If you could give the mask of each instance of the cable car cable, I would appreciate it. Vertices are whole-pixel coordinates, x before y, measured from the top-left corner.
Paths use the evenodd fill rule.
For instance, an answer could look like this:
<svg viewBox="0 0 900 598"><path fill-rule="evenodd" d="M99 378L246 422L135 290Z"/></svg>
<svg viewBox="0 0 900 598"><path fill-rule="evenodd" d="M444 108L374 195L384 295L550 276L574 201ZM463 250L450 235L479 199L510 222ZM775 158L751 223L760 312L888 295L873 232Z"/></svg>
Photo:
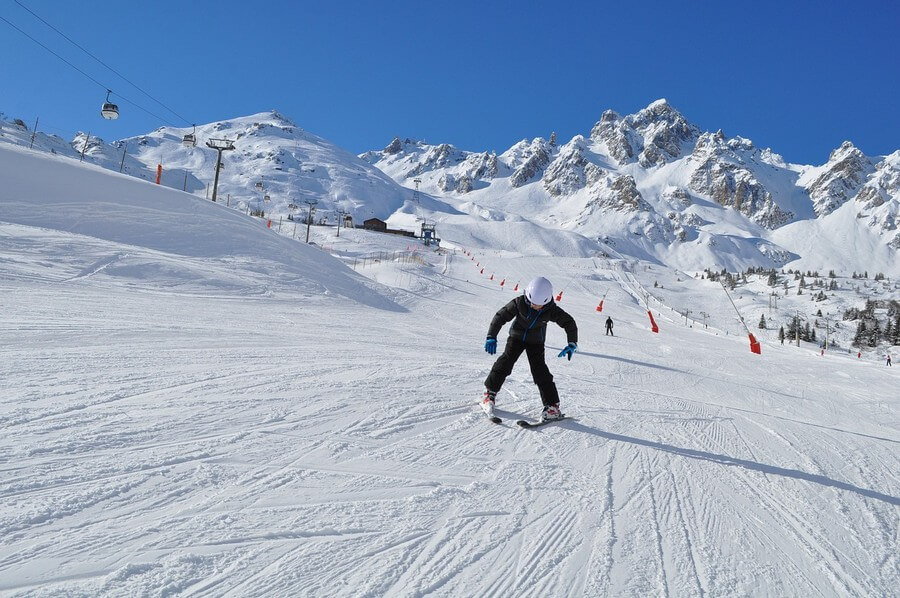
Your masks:
<svg viewBox="0 0 900 598"><path fill-rule="evenodd" d="M109 91L109 87L101 83L96 79L85 72L32 36L17 26L1 15L0 19L36 43L49 52L74 69L96 84L100 86L105 90ZM131 105L139 109L158 120L171 126L176 127L163 118L153 113L125 97L117 93L115 95Z"/></svg>
<svg viewBox="0 0 900 598"><path fill-rule="evenodd" d="M69 37L54 26L38 15L18 0L14 0L14 2L57 33L90 57L115 74L149 98L188 124L192 123L189 121L131 81L123 75L90 52Z"/></svg>

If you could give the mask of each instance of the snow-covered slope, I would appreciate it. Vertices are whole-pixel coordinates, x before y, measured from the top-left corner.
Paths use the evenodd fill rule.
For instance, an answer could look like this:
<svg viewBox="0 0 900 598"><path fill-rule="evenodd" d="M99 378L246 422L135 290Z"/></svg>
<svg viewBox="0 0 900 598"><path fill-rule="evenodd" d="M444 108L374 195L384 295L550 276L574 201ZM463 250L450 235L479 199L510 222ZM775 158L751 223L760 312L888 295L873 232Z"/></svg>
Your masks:
<svg viewBox="0 0 900 598"><path fill-rule="evenodd" d="M339 212L348 212L358 224L371 217L385 219L412 199L412 192L400 186L380 171L330 142L302 129L276 111L271 111L183 129L163 127L149 134L108 143L81 133L69 144L57 137L37 133L34 148L80 159L84 149L84 160L118 172L125 156L124 173L155 181L158 165L163 166L161 184L211 198L218 152L205 144L211 139L234 141L235 149L223 151L217 196L222 203L245 211L260 210L277 219L290 215L305 216L308 209L306 201L317 201L315 221L325 220L334 223ZM4 121L0 142L31 146L31 132ZM197 146L186 147L182 141L187 134L196 135ZM455 212L439 202L432 206L439 211Z"/></svg>
<svg viewBox="0 0 900 598"><path fill-rule="evenodd" d="M82 161L150 181L156 181L157 164L145 163L137 159L132 153L136 146L123 142L107 143L95 136L79 132L72 140L67 141L56 135L30 130L24 122L0 120L0 144L9 144L41 151ZM188 171L183 169L167 167L162 173L160 183L164 186L196 192L205 190L206 185Z"/></svg>
<svg viewBox="0 0 900 598"><path fill-rule="evenodd" d="M209 293L218 293L225 278L228 284L252 294L266 293L281 285L310 299L332 294L387 308L395 308L391 301L369 288L365 280L333 259L312 248L271 233L262 222L193 195L141 181L63 157L0 145L0 175L5 182L0 192L0 218L2 222L70 233L90 244L100 243L104 249L91 249L104 255L92 261L77 249L56 275L49 272L61 265L47 262L48 278L81 277L101 272L129 286L140 287L145 279L168 280L171 287ZM243 273L222 274L238 264Z"/></svg>
<svg viewBox="0 0 900 598"><path fill-rule="evenodd" d="M422 189L461 208L515 214L543 226L569 230L599 240L623 254L653 259L677 268L696 270L708 267L742 270L751 266L776 267L828 263L828 267L845 272L867 269L900 275L896 221L891 217L900 207L900 194L891 183L891 159L869 159L848 141L833 152L827 164L816 167L790 164L770 149L759 149L748 139L701 131L663 99L625 118L608 109L586 137L581 134L560 145L555 136L521 141L502 154L466 152L447 144L431 145L416 141L395 139L385 150L368 152L360 156L409 188L417 178ZM872 218L861 206L867 196L885 206ZM828 244L834 237L840 248L819 253L811 249L814 243ZM858 239L858 248L841 242L845 239ZM811 231L829 235L811 241Z"/></svg>
<svg viewBox="0 0 900 598"><path fill-rule="evenodd" d="M861 358L811 345L781 346L763 336L762 355L755 355L720 286L626 257L585 257L584 237L481 209L482 217L448 216L467 251L425 248L408 239L359 230L312 226L314 248L221 205L57 156L0 146L0 592L5 595L398 596L893 596L897 588L900 493L900 407L895 398L900 371L867 352ZM516 294L509 288L538 274L549 276L579 327L579 350L570 361L555 358L565 337L551 326L546 355L570 420L535 430L519 430L509 420L536 417L540 404L526 364L520 362L497 399L503 426L488 423L475 405L492 360L481 348L493 312ZM739 290L734 300L745 317L757 316L751 297ZM651 333L644 298L649 298L660 333ZM607 315L615 320L615 337L602 332ZM515 239L504 238L503 223L519 231ZM689 307L692 324L671 307ZM879 171L891 181L893 159ZM513 240L523 248L518 255L506 250Z"/></svg>

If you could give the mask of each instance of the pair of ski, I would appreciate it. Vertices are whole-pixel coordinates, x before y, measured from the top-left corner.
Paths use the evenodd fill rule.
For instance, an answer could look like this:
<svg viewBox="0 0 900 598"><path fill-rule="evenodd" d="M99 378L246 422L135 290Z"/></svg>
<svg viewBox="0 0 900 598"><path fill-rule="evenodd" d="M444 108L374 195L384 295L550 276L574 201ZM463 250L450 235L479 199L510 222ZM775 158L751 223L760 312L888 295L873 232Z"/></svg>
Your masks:
<svg viewBox="0 0 900 598"><path fill-rule="evenodd" d="M563 416L557 419L547 420L546 421L540 420L536 422L533 422L525 420L517 420L516 424L521 427L527 429L540 427L552 423L562 421L569 418ZM483 410L490 421L495 424L503 424L503 419L488 411L483 409Z"/></svg>

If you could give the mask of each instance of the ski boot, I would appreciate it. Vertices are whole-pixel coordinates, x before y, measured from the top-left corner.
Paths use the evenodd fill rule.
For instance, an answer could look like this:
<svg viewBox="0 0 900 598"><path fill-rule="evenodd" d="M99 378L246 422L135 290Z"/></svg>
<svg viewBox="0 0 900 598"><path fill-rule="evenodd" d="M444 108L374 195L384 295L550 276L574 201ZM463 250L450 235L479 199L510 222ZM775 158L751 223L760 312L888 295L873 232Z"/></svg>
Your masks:
<svg viewBox="0 0 900 598"><path fill-rule="evenodd" d="M557 404L549 405L544 406L541 416L541 422L545 422L558 420L563 419L563 415L560 410L558 403Z"/></svg>
<svg viewBox="0 0 900 598"><path fill-rule="evenodd" d="M490 418L494 418L494 412L496 393L495 391L487 390L487 388L484 392L482 401L481 406L486 415Z"/></svg>

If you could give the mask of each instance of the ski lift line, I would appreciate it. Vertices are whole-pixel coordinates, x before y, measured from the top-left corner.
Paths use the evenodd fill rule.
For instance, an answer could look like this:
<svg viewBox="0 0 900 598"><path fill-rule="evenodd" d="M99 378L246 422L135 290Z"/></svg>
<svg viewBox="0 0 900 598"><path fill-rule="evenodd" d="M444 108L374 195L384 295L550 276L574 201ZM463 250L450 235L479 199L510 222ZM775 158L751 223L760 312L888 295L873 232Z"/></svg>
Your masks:
<svg viewBox="0 0 900 598"><path fill-rule="evenodd" d="M0 19L36 43L68 65L107 91L108 87L97 80L67 60L38 40L17 26L1 15L0 14Z"/></svg>
<svg viewBox="0 0 900 598"><path fill-rule="evenodd" d="M0 19L33 41L71 67L99 86L111 93L113 93L108 87L70 62L38 40L17 26L1 15ZM165 119L153 113L118 93L114 94L131 105L141 110L161 122L174 126Z"/></svg>
<svg viewBox="0 0 900 598"><path fill-rule="evenodd" d="M189 121L154 97L113 68L108 65L55 27L30 9L18 0L14 0L14 2L61 36L103 66L115 74L130 85L186 123L191 124Z"/></svg>
<svg viewBox="0 0 900 598"><path fill-rule="evenodd" d="M38 40L17 26L1 15L0 19L33 41L68 65L105 90L112 93L108 87L81 69L70 62ZM165 119L153 113L125 97L117 93L115 95L131 105L141 110L161 122L174 126Z"/></svg>

